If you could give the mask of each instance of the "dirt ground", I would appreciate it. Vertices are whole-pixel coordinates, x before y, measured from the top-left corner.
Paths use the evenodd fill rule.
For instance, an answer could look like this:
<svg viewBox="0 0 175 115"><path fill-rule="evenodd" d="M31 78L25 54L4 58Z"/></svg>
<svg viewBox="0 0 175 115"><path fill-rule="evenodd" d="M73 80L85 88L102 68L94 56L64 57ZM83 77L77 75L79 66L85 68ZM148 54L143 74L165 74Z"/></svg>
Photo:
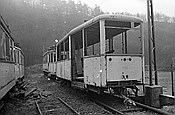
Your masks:
<svg viewBox="0 0 175 115"><path fill-rule="evenodd" d="M15 96L11 97L7 96L5 99L5 106L1 109L0 114L1 115L38 115L37 111L34 111L36 108L34 104L34 100L29 97L25 99L26 98L19 98L19 96ZM24 95L26 91L27 93L31 88L35 86L37 80L35 79L39 79L42 75L43 76L41 73L41 65L36 65L25 69L25 74L24 81L30 83L26 88L25 90L21 90L21 93L22 91Z"/></svg>
<svg viewBox="0 0 175 115"><path fill-rule="evenodd" d="M26 86L25 90L21 90L25 93L31 91L33 87L38 89L32 93L28 96L24 98L19 98L19 96L6 98L8 101L0 112L0 115L38 115L35 104L35 101L40 101L47 100L51 99L51 96L57 92L56 96L57 95L60 93L63 93L64 88L59 91L61 92L57 91L58 86L53 82L45 79L47 77L42 74L42 65L35 65L25 69L25 75L24 80L26 83L30 83ZM94 106L91 106L91 108L89 105L93 105L88 100L83 97L78 96L82 99L80 101L84 103L83 106L88 106L89 106L89 114L90 113L93 107L94 110L95 108ZM166 106L162 108L163 110L173 114L175 114L175 105L173 106ZM162 83L164 80L165 84L168 84L166 79L169 79L169 77L163 77L163 73L161 73ZM69 89L68 90L66 89L66 91L73 95L77 94L77 92ZM101 112L101 114L105 114L105 112L104 111L100 111L99 113ZM83 109L84 108L78 107L79 109ZM45 87L46 83L48 87ZM171 86L168 86L165 88L169 87ZM86 105L87 102L88 105ZM62 88L61 86L60 88ZM167 92L169 92L168 90ZM47 89L48 88L50 89ZM93 114L93 111L92 112Z"/></svg>
<svg viewBox="0 0 175 115"><path fill-rule="evenodd" d="M36 101L41 105L41 109L42 109L47 113L43 113L47 115L51 115L46 112L52 110L50 107L52 106L44 106L57 99L54 97L60 97L65 100L67 100L72 107L74 107L83 114L106 114L106 110L105 110L98 106L87 98L86 94L83 94L80 90L74 89L71 88L63 83L63 84L56 83L51 80L47 80L47 77L42 74L41 65L38 66L36 65L31 67L26 68L24 81L29 84L25 88L24 92L24 98L19 98L19 96L13 97L8 98L8 102L5 105L0 111L0 115L38 115L37 109L36 108L35 101ZM58 115L58 113L62 113L61 112L57 112L57 114L52 111L52 115ZM30 95L26 96L31 90L32 92L33 88L34 90ZM55 102L55 104L58 104L58 102ZM55 105L58 106L60 106L59 105Z"/></svg>

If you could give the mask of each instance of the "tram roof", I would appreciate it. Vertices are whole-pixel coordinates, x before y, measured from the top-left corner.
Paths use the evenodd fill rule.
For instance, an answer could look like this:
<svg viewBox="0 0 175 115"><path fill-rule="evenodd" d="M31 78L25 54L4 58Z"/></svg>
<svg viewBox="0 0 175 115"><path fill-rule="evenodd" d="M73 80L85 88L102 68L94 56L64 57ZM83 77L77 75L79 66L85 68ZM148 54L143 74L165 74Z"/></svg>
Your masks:
<svg viewBox="0 0 175 115"><path fill-rule="evenodd" d="M56 52L56 48L55 45L54 45L50 47L44 52L43 56L50 52Z"/></svg>
<svg viewBox="0 0 175 115"><path fill-rule="evenodd" d="M20 47L16 46L14 46L15 49L21 52L22 52L23 56L24 54L24 53Z"/></svg>
<svg viewBox="0 0 175 115"><path fill-rule="evenodd" d="M100 20L111 20L116 21L131 22L142 23L143 21L142 19L137 17L124 15L114 14L104 14L97 16L87 21L76 27L66 34L58 43L58 44L62 42L63 41L68 38L69 35L72 35L78 32L83 29L88 27L97 22Z"/></svg>
<svg viewBox="0 0 175 115"><path fill-rule="evenodd" d="M12 37L10 28L9 27L3 18L1 14L0 15L0 24L2 27L8 34L13 41L14 41L13 37Z"/></svg>

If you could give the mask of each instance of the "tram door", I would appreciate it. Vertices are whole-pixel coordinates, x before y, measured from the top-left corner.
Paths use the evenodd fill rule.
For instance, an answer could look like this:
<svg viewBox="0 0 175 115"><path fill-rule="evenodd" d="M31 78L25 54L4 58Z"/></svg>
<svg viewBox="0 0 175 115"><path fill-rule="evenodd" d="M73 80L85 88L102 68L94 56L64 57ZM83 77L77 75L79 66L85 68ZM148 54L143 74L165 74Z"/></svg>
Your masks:
<svg viewBox="0 0 175 115"><path fill-rule="evenodd" d="M83 75L84 77L83 68L83 44L81 36L80 38L81 34L82 33L77 33L74 35L72 35L72 42L71 47L72 45L72 51L71 53L72 57L71 55L72 59L72 74L73 80L78 80L83 81Z"/></svg>

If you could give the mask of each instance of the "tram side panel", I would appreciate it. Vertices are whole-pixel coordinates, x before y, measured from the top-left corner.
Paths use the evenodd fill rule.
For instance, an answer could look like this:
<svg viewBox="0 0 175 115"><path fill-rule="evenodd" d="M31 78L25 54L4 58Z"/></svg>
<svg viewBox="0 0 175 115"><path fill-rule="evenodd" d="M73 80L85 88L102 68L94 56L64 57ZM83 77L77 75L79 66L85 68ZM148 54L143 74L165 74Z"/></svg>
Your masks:
<svg viewBox="0 0 175 115"><path fill-rule="evenodd" d="M142 60L140 56L103 56L101 57L93 57L85 58L84 61L84 83L88 85L91 85L101 87L106 87L108 83L113 83L113 85L116 85L119 80L119 82L126 81L137 81L132 83L138 84L137 83L137 82L142 81Z"/></svg>
<svg viewBox="0 0 175 115"><path fill-rule="evenodd" d="M47 53L43 55L43 72L47 73L48 71L48 65L49 65L48 61L48 57Z"/></svg>
<svg viewBox="0 0 175 115"><path fill-rule="evenodd" d="M20 77L21 79L24 75L24 60L23 62L24 58L22 54L21 55L21 62L20 66L21 70L20 69L21 72Z"/></svg>
<svg viewBox="0 0 175 115"><path fill-rule="evenodd" d="M22 78L24 75L24 54L22 59L22 63L21 67L22 65L22 71L21 69L22 73Z"/></svg>
<svg viewBox="0 0 175 115"><path fill-rule="evenodd" d="M19 78L22 78L23 76L23 70L22 59L22 55L20 51L19 62Z"/></svg>
<svg viewBox="0 0 175 115"><path fill-rule="evenodd" d="M85 58L84 61L84 77L85 75L84 79L84 83L88 85L98 86L99 87L101 86L101 82L102 70L99 68L101 68L100 66L101 58L99 57L87 57L89 58Z"/></svg>
<svg viewBox="0 0 175 115"><path fill-rule="evenodd" d="M130 80L140 80L141 82L142 76L142 61L140 56L107 56L106 62L107 60L107 67L106 65L107 71L107 82L121 81Z"/></svg>
<svg viewBox="0 0 175 115"><path fill-rule="evenodd" d="M71 80L71 60L66 60L65 63L64 72L66 73L64 75L66 80Z"/></svg>
<svg viewBox="0 0 175 115"><path fill-rule="evenodd" d="M56 75L61 78L64 79L65 79L64 72L65 74L64 69L65 67L64 62L65 61L60 61L58 62L57 63L57 68Z"/></svg>
<svg viewBox="0 0 175 115"><path fill-rule="evenodd" d="M43 63L43 71L48 71L48 63Z"/></svg>
<svg viewBox="0 0 175 115"><path fill-rule="evenodd" d="M56 76L63 79L70 80L71 80L71 60L63 60L65 61L60 61L56 62Z"/></svg>
<svg viewBox="0 0 175 115"><path fill-rule="evenodd" d="M20 74L19 73L20 70L19 63L18 59L19 61L19 54L17 50L17 49L14 50L15 64L15 77L17 80Z"/></svg>
<svg viewBox="0 0 175 115"><path fill-rule="evenodd" d="M5 63L1 62L0 65L0 99L14 86L16 81L15 80L15 75L14 77L15 73L15 69L14 64L9 63Z"/></svg>
<svg viewBox="0 0 175 115"><path fill-rule="evenodd" d="M106 80L107 82L106 71L106 61L105 56L100 56L102 57L97 57L85 58L84 61L84 83L87 85L91 85L101 87L105 87L107 83Z"/></svg>
<svg viewBox="0 0 175 115"><path fill-rule="evenodd" d="M51 62L49 64L49 72L53 74L54 72L54 64L55 63Z"/></svg>

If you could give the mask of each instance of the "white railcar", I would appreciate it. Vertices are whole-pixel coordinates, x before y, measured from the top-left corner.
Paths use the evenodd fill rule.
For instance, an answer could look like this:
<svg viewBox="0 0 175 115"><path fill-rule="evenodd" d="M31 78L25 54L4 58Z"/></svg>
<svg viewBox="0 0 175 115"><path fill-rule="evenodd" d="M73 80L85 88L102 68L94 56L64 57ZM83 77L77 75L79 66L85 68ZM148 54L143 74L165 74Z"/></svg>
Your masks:
<svg viewBox="0 0 175 115"><path fill-rule="evenodd" d="M47 74L51 74L53 76L57 75L56 74L56 55L55 46L53 46L49 47L49 48L43 55L43 71L47 76Z"/></svg>
<svg viewBox="0 0 175 115"><path fill-rule="evenodd" d="M1 15L0 16L0 99L5 95L6 95L9 90L15 85L18 78L22 78L24 75L24 64L22 64L22 60L24 63L24 57L22 53L21 54L22 50L19 48L15 47L14 43L14 39L12 38L10 29L9 28L5 22ZM16 55L16 51L19 51L19 56L21 56L21 58L18 58L21 63L17 62L16 61L17 58L15 57ZM20 64L20 66L17 65Z"/></svg>
<svg viewBox="0 0 175 115"><path fill-rule="evenodd" d="M72 85L91 90L99 92L99 91L103 91L112 90L116 93L124 93L129 88L133 89L136 95L138 91L137 85L144 85L144 73L145 75L144 66L144 49L143 26L143 21L139 18L130 16L118 15L114 15L105 14L95 17L90 20L85 22L79 26L73 29L59 41L56 45L56 76L70 81Z"/></svg>
<svg viewBox="0 0 175 115"><path fill-rule="evenodd" d="M16 79L23 79L24 75L24 54L20 47L17 45L15 46L14 47L14 55L15 69L15 73Z"/></svg>

